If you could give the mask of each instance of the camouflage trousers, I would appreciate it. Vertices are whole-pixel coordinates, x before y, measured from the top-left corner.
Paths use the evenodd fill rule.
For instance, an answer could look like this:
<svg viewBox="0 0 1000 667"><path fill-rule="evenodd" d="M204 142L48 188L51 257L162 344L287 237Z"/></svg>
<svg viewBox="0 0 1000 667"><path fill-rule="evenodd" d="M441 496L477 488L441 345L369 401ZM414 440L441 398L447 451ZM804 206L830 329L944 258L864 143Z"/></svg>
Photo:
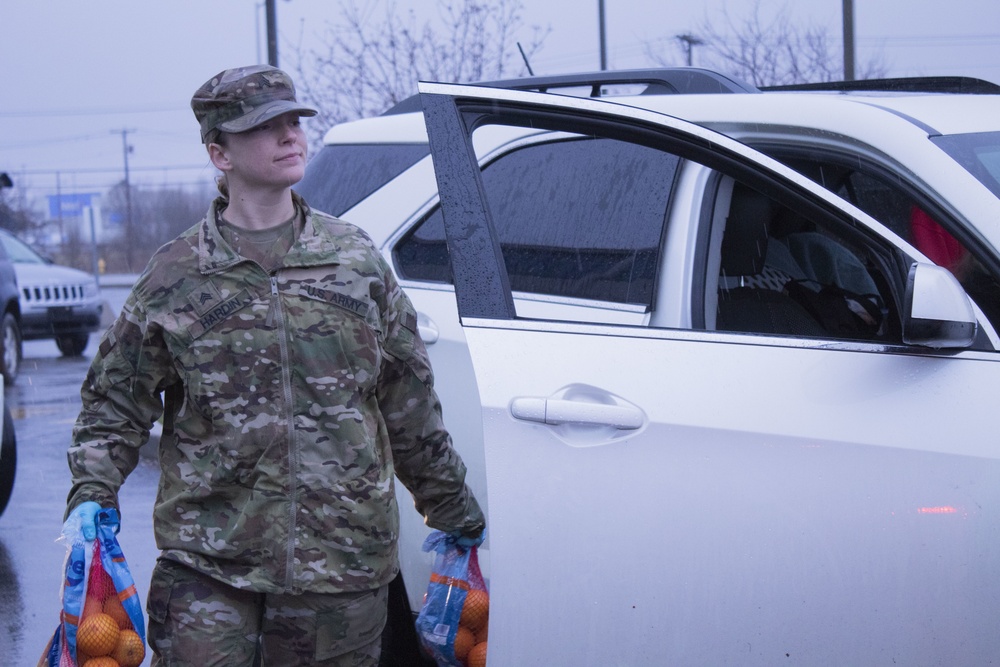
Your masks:
<svg viewBox="0 0 1000 667"><path fill-rule="evenodd" d="M296 666L375 667L379 661L382 631L387 618L387 587L360 593L336 594L268 595L234 588L175 562L160 559L154 569L147 603L148 621L148 640L153 652L151 666L156 667L291 667Z"/></svg>

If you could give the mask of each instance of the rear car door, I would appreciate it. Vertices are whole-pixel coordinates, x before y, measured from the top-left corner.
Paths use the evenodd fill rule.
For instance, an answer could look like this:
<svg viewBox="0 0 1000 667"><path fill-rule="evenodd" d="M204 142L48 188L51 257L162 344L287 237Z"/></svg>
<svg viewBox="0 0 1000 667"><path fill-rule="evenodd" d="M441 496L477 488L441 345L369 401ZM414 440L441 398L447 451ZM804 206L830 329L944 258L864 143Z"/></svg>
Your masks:
<svg viewBox="0 0 1000 667"><path fill-rule="evenodd" d="M1000 649L994 622L1000 575L1000 470L992 396L1000 376L996 334L967 297L925 311L921 295L928 278L961 290L900 237L822 188L741 144L673 118L607 103L518 92L423 83L425 113L441 198L457 301L482 406L488 493L491 603L489 660L499 665L770 664L791 658L801 664L929 664L986 661ZM651 293L642 324L518 307L512 287L530 255L546 263L544 240L518 254L500 240L493 219L503 205L484 188L472 136L493 124L527 126L645 147L678 159L658 230L642 230L642 238L659 238L653 257L597 248L633 234L628 218L608 218L609 234L578 249L578 281ZM619 191L640 205L649 195L641 178L620 178ZM546 197L544 163L533 176L542 186L525 190L523 197ZM518 203L519 216L530 216L531 202ZM657 267L652 278L639 269L646 261ZM546 218L520 222L545 228Z"/></svg>

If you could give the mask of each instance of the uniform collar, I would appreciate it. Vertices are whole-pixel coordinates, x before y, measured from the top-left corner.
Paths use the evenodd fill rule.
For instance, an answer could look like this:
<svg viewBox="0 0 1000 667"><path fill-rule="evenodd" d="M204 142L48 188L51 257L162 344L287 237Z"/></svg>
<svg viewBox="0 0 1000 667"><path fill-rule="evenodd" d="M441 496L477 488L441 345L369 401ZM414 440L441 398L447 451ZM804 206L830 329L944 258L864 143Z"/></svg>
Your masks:
<svg viewBox="0 0 1000 667"><path fill-rule="evenodd" d="M303 230L288 252L282 265L286 267L296 267L339 263L339 244L336 238L326 226L316 224L316 215L310 208L303 198L293 191L293 202L297 209L302 211L305 217L305 222ZM220 196L214 200L201 224L199 232L199 268L202 274L215 273L229 268L244 260L224 239L217 225L217 215L226 207L226 200Z"/></svg>

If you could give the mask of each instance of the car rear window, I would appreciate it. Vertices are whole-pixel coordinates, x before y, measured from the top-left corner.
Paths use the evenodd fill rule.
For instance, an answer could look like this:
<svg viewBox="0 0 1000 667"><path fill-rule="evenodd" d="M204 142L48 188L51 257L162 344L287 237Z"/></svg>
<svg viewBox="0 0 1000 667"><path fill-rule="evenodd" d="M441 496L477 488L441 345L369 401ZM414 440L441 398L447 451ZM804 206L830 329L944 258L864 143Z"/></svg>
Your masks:
<svg viewBox="0 0 1000 667"><path fill-rule="evenodd" d="M335 216L340 216L383 185L430 153L428 144L352 144L352 145L327 145L310 161L303 179L295 188L311 207Z"/></svg>
<svg viewBox="0 0 1000 667"><path fill-rule="evenodd" d="M528 146L504 155L483 170L483 182L495 221L511 286L514 291L650 306L653 295L658 252L678 157L639 145L608 139L554 141ZM452 279L440 208L435 210L411 233L396 246L395 257L399 273L406 279L451 283Z"/></svg>
<svg viewBox="0 0 1000 667"><path fill-rule="evenodd" d="M997 196L1000 197L1000 132L974 133L931 137L932 141L944 150Z"/></svg>

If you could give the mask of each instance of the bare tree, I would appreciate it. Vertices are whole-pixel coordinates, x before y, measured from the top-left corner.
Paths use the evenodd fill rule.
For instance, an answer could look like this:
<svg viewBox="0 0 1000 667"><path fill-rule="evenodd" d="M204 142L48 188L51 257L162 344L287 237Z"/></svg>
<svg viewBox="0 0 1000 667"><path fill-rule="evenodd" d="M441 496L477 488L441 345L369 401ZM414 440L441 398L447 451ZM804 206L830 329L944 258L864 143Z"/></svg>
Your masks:
<svg viewBox="0 0 1000 667"><path fill-rule="evenodd" d="M41 223L40 217L33 205L25 196L26 188L17 188L14 195L5 188L0 188L0 227L18 235L35 230L40 227Z"/></svg>
<svg viewBox="0 0 1000 667"><path fill-rule="evenodd" d="M339 0L340 20L335 24L328 23L321 50L302 51L301 47L292 55L300 96L320 109L320 116L306 125L313 140L335 123L378 114L414 93L419 80L462 82L522 76L526 68L517 47L519 40L529 59L538 49L549 30L523 25L521 0L437 0L437 20L420 20L414 11L399 12L391 0L379 15L371 2L363 6L355 0Z"/></svg>
<svg viewBox="0 0 1000 667"><path fill-rule="evenodd" d="M207 186L199 190L172 188L146 189L132 185L131 190L132 214L136 242L131 254L123 252L124 229L120 238L106 238L101 251L110 272L134 272L142 269L157 249L199 221L205 214L214 195ZM105 196L105 214L122 220L125 214L125 202L124 183L120 183ZM129 265L128 255L132 256L132 265Z"/></svg>
<svg viewBox="0 0 1000 667"><path fill-rule="evenodd" d="M758 86L780 85L839 80L843 78L843 57L841 36L832 34L826 25L799 25L794 21L788 8L784 7L768 20L763 16L760 0L755 0L749 12L742 18L735 18L724 5L717 20L705 19L694 31L704 49L694 64L713 68ZM677 47L672 39L646 43L646 55L660 66L677 64L668 54ZM884 76L887 68L879 57L860 64L858 79Z"/></svg>

